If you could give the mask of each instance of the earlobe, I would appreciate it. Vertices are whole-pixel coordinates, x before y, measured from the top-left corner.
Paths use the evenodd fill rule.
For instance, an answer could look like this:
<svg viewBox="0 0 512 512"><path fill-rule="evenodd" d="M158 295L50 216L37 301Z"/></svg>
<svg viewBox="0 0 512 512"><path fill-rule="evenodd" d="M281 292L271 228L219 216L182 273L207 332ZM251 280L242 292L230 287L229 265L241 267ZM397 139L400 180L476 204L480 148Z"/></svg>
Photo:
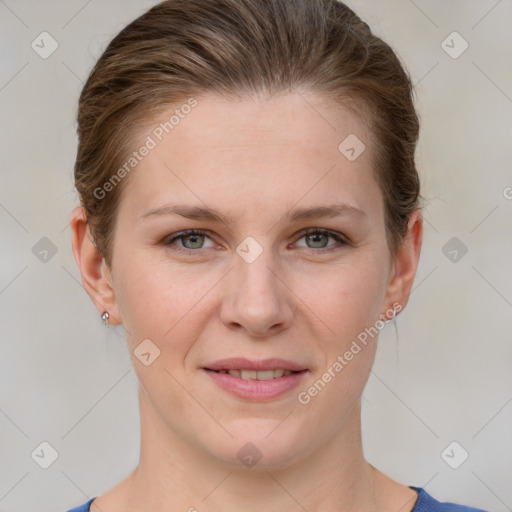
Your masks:
<svg viewBox="0 0 512 512"><path fill-rule="evenodd" d="M401 307L400 311L404 309L408 302L418 265L421 251L423 232L423 218L420 210L417 209L412 212L408 225L408 231L394 259L392 275L387 290L386 304L398 303Z"/></svg>
<svg viewBox="0 0 512 512"><path fill-rule="evenodd" d="M85 209L80 206L75 209L71 214L70 223L72 234L72 248L81 276L84 287L97 309L100 316L106 311L109 313L109 323L115 325L121 323L121 318L119 312L113 284L112 276L104 259L93 242L88 223Z"/></svg>

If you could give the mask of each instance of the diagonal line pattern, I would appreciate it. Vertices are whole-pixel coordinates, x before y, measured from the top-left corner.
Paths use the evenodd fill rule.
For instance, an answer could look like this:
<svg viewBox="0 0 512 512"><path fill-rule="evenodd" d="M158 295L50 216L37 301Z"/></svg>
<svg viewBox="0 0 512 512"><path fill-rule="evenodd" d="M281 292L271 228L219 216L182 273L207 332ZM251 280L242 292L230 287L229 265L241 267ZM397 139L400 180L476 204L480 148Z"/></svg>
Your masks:
<svg viewBox="0 0 512 512"><path fill-rule="evenodd" d="M437 265L413 288L412 289L410 293L412 294L427 278L437 269L439 265Z"/></svg>
<svg viewBox="0 0 512 512"><path fill-rule="evenodd" d="M7 5L4 0L0 0L0 3L10 11L28 30L29 28L29 27L20 16L15 13L12 9L12 8Z"/></svg>
<svg viewBox="0 0 512 512"><path fill-rule="evenodd" d="M70 19L61 27L61 30L65 28L73 20L78 16L92 0L88 0Z"/></svg>
<svg viewBox="0 0 512 512"><path fill-rule="evenodd" d="M83 85L84 83L84 82L77 73L74 72L68 64L61 60L61 63L77 78Z"/></svg>
<svg viewBox="0 0 512 512"><path fill-rule="evenodd" d="M425 78L429 75L434 68L436 68L439 63L439 61L438 61L418 80L414 83L414 87L418 86L423 80Z"/></svg>
<svg viewBox="0 0 512 512"><path fill-rule="evenodd" d="M17 279L28 267L28 265L26 265L11 281L0 290L0 294L1 294Z"/></svg>
<svg viewBox="0 0 512 512"><path fill-rule="evenodd" d="M0 499L0 502L8 496L14 489L15 488L21 483L29 473L28 471L27 473L16 482Z"/></svg>
<svg viewBox="0 0 512 512"><path fill-rule="evenodd" d="M2 208L18 225L28 234L29 232L14 215L10 212L0 203L0 208Z"/></svg>
<svg viewBox="0 0 512 512"><path fill-rule="evenodd" d="M492 494L510 511L512 511L512 508L502 500L498 494L479 476L476 472L472 470L472 472L475 476Z"/></svg>
<svg viewBox="0 0 512 512"><path fill-rule="evenodd" d="M189 395L214 421L229 435L232 437L234 437L212 414L202 405L200 401L191 394L171 373L165 368L163 368L166 373Z"/></svg>
<svg viewBox="0 0 512 512"><path fill-rule="evenodd" d="M214 487L201 501L205 501L223 482L231 475L233 471L229 471L229 472L221 481L221 482Z"/></svg>
<svg viewBox="0 0 512 512"><path fill-rule="evenodd" d="M409 2L415 6L438 30L439 28L439 26L434 22L432 18L427 15L413 0L409 0Z"/></svg>
<svg viewBox="0 0 512 512"><path fill-rule="evenodd" d="M75 278L72 274L67 268L62 265L61 264L61 268L77 283L84 291L86 291L85 288L81 282Z"/></svg>
<svg viewBox="0 0 512 512"><path fill-rule="evenodd" d="M397 511L398 512L400 512L404 510L404 508L406 512L408 512L412 509L410 509L410 505L412 502L417 500L417 496L415 497L413 497L406 501Z"/></svg>
<svg viewBox="0 0 512 512"><path fill-rule="evenodd" d="M290 493L274 476L268 471L265 472L283 489L302 509L303 510L307 512L307 509Z"/></svg>
<svg viewBox="0 0 512 512"><path fill-rule="evenodd" d="M372 370L371 372L389 391L420 421L437 439L439 436L412 408L400 398L396 392L389 386Z"/></svg>
<svg viewBox="0 0 512 512"><path fill-rule="evenodd" d="M474 66L494 85L511 103L512 101L512 100L503 89L501 89L493 79L488 75L473 61L471 61Z"/></svg>
<svg viewBox="0 0 512 512"><path fill-rule="evenodd" d="M83 420L106 396L129 374L132 372L132 368L128 369L119 380L112 386L109 389L77 422L61 437L61 440L65 439Z"/></svg>
<svg viewBox="0 0 512 512"><path fill-rule="evenodd" d="M61 470L61 472L73 485L75 487L81 492L86 499L90 499L90 496L81 489L63 470Z"/></svg>
<svg viewBox="0 0 512 512"><path fill-rule="evenodd" d="M422 488L426 488L434 478L436 478L439 473L440 472L438 472L434 474L434 476L429 479L427 483L426 483L421 486ZM418 498L413 498L409 500L396 512L401 512L401 511L410 504L413 499L417 499ZM406 512L407 512L411 509L410 508L411 507L406 508Z"/></svg>
<svg viewBox="0 0 512 512"><path fill-rule="evenodd" d="M286 419L291 415L293 411L291 411L273 428L265 437L265 439L269 437Z"/></svg>
<svg viewBox="0 0 512 512"><path fill-rule="evenodd" d="M498 0L480 19L470 28L474 29L483 19L485 19L490 12L494 10L494 8L503 0Z"/></svg>
<svg viewBox="0 0 512 512"><path fill-rule="evenodd" d="M63 470L61 470L61 472L73 485L75 487L82 493L87 500L91 499L91 497L80 488ZM94 506L100 510L101 511L103 510L96 504L98 503L94 503Z"/></svg>
<svg viewBox="0 0 512 512"><path fill-rule="evenodd" d="M336 131L336 129L319 111L309 102L306 99L296 88L293 88L294 92L301 97L302 100L320 117L328 124L330 128Z"/></svg>
<svg viewBox="0 0 512 512"><path fill-rule="evenodd" d="M421 487L426 488L439 474L439 472L437 472Z"/></svg>
<svg viewBox="0 0 512 512"><path fill-rule="evenodd" d="M484 430L505 408L511 401L512 403L512 398L511 398L482 426L471 438L472 440Z"/></svg>
<svg viewBox="0 0 512 512"><path fill-rule="evenodd" d="M0 407L0 413L1 413L18 429L28 440L29 438L29 436L13 421Z"/></svg>
<svg viewBox="0 0 512 512"><path fill-rule="evenodd" d="M439 233L439 232L436 228L428 219L423 216L423 220L437 233Z"/></svg>
<svg viewBox="0 0 512 512"><path fill-rule="evenodd" d="M10 83L22 72L29 63L30 62L26 62L8 81L0 88L0 92L4 90L7 86Z"/></svg>
<svg viewBox="0 0 512 512"><path fill-rule="evenodd" d="M512 307L512 303L510 303L494 286L477 270L472 264L471 266L476 273L496 292L510 307Z"/></svg>
<svg viewBox="0 0 512 512"><path fill-rule="evenodd" d="M488 218L499 206L500 205L496 205L478 224L469 232L472 233Z"/></svg>

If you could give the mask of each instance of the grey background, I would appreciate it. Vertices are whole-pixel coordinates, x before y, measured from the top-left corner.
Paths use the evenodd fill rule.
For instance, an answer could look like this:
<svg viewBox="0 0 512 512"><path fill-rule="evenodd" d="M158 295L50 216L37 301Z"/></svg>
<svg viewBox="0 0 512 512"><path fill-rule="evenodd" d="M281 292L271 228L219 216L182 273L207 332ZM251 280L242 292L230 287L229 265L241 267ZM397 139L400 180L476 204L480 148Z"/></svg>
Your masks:
<svg viewBox="0 0 512 512"><path fill-rule="evenodd" d="M401 56L417 85L417 103L423 124L417 157L427 203L423 252L409 305L397 320L398 338L391 323L381 334L376 363L363 397L363 437L366 456L371 463L403 483L424 487L435 497L498 511L512 510L512 328L512 247L511 114L511 0L445 1L396 0L381 2L367 0L348 2ZM155 3L148 1L73 1L0 0L0 107L2 112L0 214L1 238L0 291L1 324L0 393L0 511L63 511L111 488L137 465L139 450L137 385L120 328L105 329L81 284L72 253L68 218L77 201L72 182L72 168L76 149L75 124L77 97L88 72L106 44L124 25ZM59 43L55 52L44 60L30 45L45 30ZM447 54L441 43L456 30L470 46L456 59ZM35 461L44 440L58 452L58 459L46 470ZM455 440L470 456L457 470L447 465L461 460L461 447L440 455ZM462 39L447 39L452 52L461 51Z"/></svg>

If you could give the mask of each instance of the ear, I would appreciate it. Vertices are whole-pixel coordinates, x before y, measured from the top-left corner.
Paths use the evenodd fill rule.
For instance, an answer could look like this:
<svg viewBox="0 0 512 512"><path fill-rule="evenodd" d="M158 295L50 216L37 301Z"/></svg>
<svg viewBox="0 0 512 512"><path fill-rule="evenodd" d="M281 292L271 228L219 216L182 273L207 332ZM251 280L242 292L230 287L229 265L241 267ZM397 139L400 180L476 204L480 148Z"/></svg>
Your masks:
<svg viewBox="0 0 512 512"><path fill-rule="evenodd" d="M84 208L80 206L75 209L71 214L70 223L72 234L72 247L75 259L78 265L84 287L95 305L100 315L106 311L110 314L109 323L115 325L122 323L114 290L112 276L104 259L94 244L90 231L86 212Z"/></svg>
<svg viewBox="0 0 512 512"><path fill-rule="evenodd" d="M397 314L404 309L408 302L418 265L421 250L423 234L423 218L420 210L416 208L411 215L408 224L408 231L393 261L391 276L387 290L385 304L392 309L395 304Z"/></svg>

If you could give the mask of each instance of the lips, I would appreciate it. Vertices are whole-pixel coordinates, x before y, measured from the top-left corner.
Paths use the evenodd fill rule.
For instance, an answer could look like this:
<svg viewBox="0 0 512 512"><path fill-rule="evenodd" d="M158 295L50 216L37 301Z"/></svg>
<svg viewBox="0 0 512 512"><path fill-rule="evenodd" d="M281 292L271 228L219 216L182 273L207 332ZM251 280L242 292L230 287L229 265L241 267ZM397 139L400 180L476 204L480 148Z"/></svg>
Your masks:
<svg viewBox="0 0 512 512"><path fill-rule="evenodd" d="M308 374L308 370L298 371L293 371L289 370L290 374L275 378L273 377L267 380L262 380L250 378L237 377L230 373L219 371L205 369L204 367L203 371L208 378L221 389L231 395L243 400L262 402L277 399L280 397L291 396L290 392L302 383ZM258 377L258 372L254 370L241 370L241 372L255 372ZM264 372L273 372L273 370L264 370ZM238 370L229 370L235 372Z"/></svg>
<svg viewBox="0 0 512 512"><path fill-rule="evenodd" d="M218 360L201 368L217 386L230 394L240 399L264 402L270 400L276 399L289 393L303 381L308 373L308 369L303 365L297 362L278 358L272 358L261 360L251 360L244 358L230 358Z"/></svg>
<svg viewBox="0 0 512 512"><path fill-rule="evenodd" d="M300 372L308 369L305 366L293 361L276 358L272 358L261 360L251 360L244 358L229 358L219 360L204 366L204 369L221 372L236 371L260 372L277 371L281 370L287 373ZM245 375L254 375L253 373Z"/></svg>

